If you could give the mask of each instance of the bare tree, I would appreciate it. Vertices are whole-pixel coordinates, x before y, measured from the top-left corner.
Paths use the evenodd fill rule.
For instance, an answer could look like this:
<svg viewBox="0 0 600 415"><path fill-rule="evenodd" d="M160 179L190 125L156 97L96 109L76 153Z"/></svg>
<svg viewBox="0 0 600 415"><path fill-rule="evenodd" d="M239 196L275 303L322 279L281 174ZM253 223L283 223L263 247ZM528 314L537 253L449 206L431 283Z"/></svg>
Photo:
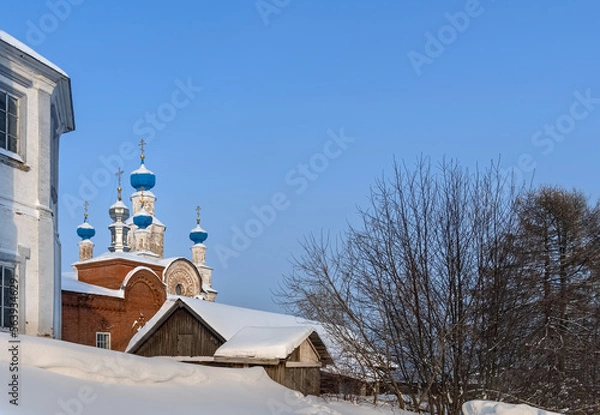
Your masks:
<svg viewBox="0 0 600 415"><path fill-rule="evenodd" d="M495 386L502 369L500 355L510 355L505 340L512 327L505 322L516 309L509 307L510 288L516 279L509 277L516 272L516 259L511 248L511 238L517 233L514 204L518 193L502 176L494 162L485 170L471 173L453 161L444 161L434 169L427 159L420 159L413 171L405 165L395 164L392 177L377 180L371 191L369 208L359 210L363 222L360 227L350 227L345 235L332 241L328 236L308 237L303 244L303 254L293 261L293 271L285 277L283 287L276 298L291 310L305 317L323 322L363 373L382 382L397 395L400 405L404 407L403 395L411 397L410 409L419 410L427 405L433 413L458 414L464 400L485 395L487 389ZM492 304L487 304L490 293L497 296Z"/></svg>

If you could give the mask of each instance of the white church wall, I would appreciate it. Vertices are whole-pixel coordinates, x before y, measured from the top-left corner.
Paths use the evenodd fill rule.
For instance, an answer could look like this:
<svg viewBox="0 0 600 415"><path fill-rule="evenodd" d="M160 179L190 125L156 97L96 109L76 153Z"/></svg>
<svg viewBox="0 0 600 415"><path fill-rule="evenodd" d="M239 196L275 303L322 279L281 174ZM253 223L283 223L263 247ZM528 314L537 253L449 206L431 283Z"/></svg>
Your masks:
<svg viewBox="0 0 600 415"><path fill-rule="evenodd" d="M5 149L0 150L0 215L0 264L14 266L19 283L19 332L27 334L60 337L60 302L55 293L60 293L60 247L57 230L58 148L57 141L60 134L74 129L69 80L62 71L57 71L40 60L38 55L27 54L33 51L0 31L0 91L7 92L18 99L18 149L16 154ZM57 116L52 117L53 107Z"/></svg>

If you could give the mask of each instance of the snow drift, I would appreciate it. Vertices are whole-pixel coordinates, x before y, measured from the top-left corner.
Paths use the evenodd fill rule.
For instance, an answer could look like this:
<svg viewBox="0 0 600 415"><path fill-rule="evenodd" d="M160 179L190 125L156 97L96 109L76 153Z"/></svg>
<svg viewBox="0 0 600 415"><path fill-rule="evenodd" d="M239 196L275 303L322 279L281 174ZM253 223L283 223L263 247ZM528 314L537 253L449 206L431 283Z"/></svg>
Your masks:
<svg viewBox="0 0 600 415"><path fill-rule="evenodd" d="M9 343L10 335L0 334L1 384L5 385L0 402L0 414L28 414L89 415L110 413L114 415L129 414L177 414L200 413L225 415L238 414L337 414L341 415L408 414L402 411L338 402L329 403L317 397L305 397L276 383L269 378L262 368L240 369L215 368L175 362L166 359L141 357L43 338L18 336L19 343ZM7 393L15 388L12 375L17 375L17 401ZM11 362L15 366L15 359L19 370L10 372ZM10 353L9 348L17 346L18 353Z"/></svg>
<svg viewBox="0 0 600 415"><path fill-rule="evenodd" d="M561 415L556 413L547 411L522 404L511 404L488 401L477 400L475 401L470 401L463 404L462 409L463 415Z"/></svg>

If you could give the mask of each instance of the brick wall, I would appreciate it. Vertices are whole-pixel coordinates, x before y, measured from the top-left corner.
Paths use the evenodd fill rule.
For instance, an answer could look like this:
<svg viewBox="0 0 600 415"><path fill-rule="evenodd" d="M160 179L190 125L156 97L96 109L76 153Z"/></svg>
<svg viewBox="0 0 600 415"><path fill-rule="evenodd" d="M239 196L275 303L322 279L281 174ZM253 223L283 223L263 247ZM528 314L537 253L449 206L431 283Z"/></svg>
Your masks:
<svg viewBox="0 0 600 415"><path fill-rule="evenodd" d="M111 332L111 349L120 351L124 351L130 340L140 327L144 325L158 310L166 300L166 288L160 279L153 272L143 269L137 271L129 280L124 290L124 298L106 296L63 291L62 296L62 311L63 315L62 340L96 347L96 332ZM120 278L119 288L129 270L117 262L111 266L96 267L96 272L101 273L104 281L114 282ZM99 277L88 273L88 281Z"/></svg>

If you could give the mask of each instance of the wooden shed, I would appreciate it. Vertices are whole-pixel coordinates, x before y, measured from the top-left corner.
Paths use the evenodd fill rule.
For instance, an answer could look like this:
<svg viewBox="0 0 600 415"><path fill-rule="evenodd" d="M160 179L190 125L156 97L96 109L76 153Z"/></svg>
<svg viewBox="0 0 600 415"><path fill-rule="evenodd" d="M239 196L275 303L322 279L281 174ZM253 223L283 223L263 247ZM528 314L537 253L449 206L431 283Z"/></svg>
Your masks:
<svg viewBox="0 0 600 415"><path fill-rule="evenodd" d="M168 357L184 362L224 367L239 368L261 366L274 381L305 394L319 395L321 387L321 368L333 362L324 343L314 328L303 321L291 316L211 303L199 299L179 298L175 300L169 300L145 326L132 339L126 351L133 354L149 357Z"/></svg>

